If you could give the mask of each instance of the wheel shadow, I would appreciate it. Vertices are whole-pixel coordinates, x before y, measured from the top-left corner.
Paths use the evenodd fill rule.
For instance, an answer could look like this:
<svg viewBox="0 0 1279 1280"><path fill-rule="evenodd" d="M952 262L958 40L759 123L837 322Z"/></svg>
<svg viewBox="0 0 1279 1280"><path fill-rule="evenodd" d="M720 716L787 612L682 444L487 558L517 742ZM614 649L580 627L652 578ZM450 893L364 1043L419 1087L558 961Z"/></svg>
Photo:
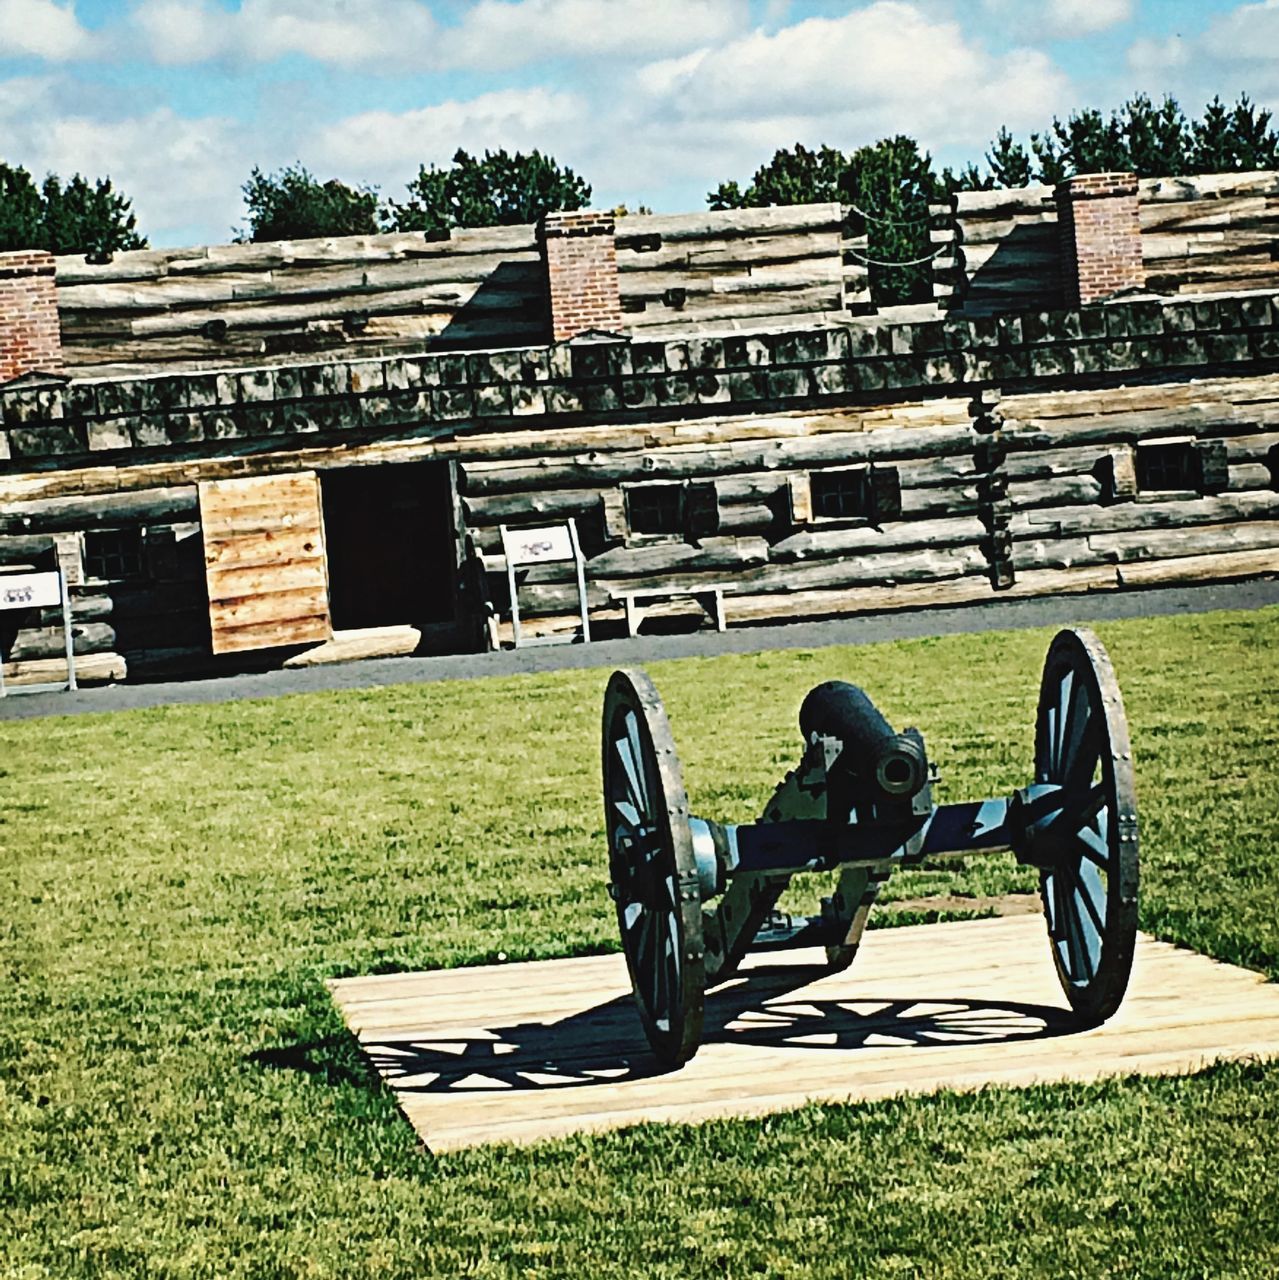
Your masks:
<svg viewBox="0 0 1279 1280"><path fill-rule="evenodd" d="M707 995L702 1043L845 1052L892 1049L907 1053L936 1048L1040 1039L1067 1034L1074 1029L1068 1013L1060 1008L1023 1003L956 998L902 999L866 998L810 999L796 993L827 972L826 968L789 966L754 968ZM369 1041L361 1046L379 1075L398 1093L413 1094L531 1091L590 1086L651 1078L671 1072L650 1052L629 994L552 1023L517 1023L454 1036L449 1034Z"/></svg>

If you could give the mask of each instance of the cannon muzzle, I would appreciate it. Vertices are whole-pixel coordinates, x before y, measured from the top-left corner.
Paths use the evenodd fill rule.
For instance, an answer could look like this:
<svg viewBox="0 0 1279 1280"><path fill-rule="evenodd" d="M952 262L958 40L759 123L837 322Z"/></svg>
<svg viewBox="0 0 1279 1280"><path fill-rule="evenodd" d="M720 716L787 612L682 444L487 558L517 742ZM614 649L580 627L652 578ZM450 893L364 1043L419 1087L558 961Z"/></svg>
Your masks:
<svg viewBox="0 0 1279 1280"><path fill-rule="evenodd" d="M873 788L886 797L906 800L921 791L928 781L928 765L922 737L914 730L897 733L863 690L844 681L828 681L811 689L800 708L800 729L806 743L812 743L818 737L835 738L843 745L837 761L830 768L863 788Z"/></svg>

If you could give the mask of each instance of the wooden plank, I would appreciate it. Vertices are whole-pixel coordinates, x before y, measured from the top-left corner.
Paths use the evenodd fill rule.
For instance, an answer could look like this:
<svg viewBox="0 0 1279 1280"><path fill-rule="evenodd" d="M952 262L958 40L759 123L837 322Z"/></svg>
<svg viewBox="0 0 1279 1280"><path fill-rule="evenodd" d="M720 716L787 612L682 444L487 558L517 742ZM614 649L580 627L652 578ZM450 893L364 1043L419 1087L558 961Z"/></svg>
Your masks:
<svg viewBox="0 0 1279 1280"><path fill-rule="evenodd" d="M705 1039L697 1056L677 1072L656 1073L630 1000L624 963L619 955L331 981L334 1000L426 1144L436 1152L495 1141L522 1142L649 1121L694 1122L714 1117L758 1115L816 1100L867 1100L907 1093L1190 1071L1214 1061L1279 1054L1279 991L1258 975L1140 936L1129 994L1117 1015L1101 1028L1075 1033L1067 1025L1041 916L1021 915L992 920L872 932L850 971L826 975L820 951L749 959L742 978L708 994Z"/></svg>
<svg viewBox="0 0 1279 1280"><path fill-rule="evenodd" d="M327 575L317 475L313 472L298 474L200 482L199 492L213 650L216 654L328 640L332 633L328 609Z"/></svg>

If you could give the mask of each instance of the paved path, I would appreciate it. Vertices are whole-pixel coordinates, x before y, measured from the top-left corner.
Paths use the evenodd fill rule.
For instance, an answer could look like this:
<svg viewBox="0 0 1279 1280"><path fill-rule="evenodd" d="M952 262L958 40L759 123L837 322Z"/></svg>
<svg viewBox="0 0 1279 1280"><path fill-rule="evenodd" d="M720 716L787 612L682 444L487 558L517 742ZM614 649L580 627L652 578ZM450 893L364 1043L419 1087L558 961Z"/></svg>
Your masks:
<svg viewBox="0 0 1279 1280"><path fill-rule="evenodd" d="M540 672L573 668L625 666L673 658L880 642L906 638L1040 627L1145 616L1256 608L1279 604L1279 580L1247 583L997 601L962 607L924 609L833 620L667 636L647 636L581 645L546 646L514 651L437 657L376 659L311 668L162 683L107 686L68 693L15 694L0 700L0 720L130 709L173 704L218 702L305 692Z"/></svg>

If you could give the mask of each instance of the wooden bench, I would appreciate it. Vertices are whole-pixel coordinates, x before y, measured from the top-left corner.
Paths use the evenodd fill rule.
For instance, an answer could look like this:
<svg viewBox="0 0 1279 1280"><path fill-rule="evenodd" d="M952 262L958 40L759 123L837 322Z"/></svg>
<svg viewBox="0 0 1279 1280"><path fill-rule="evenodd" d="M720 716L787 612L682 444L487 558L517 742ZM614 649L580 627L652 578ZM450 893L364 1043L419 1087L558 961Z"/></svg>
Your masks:
<svg viewBox="0 0 1279 1280"><path fill-rule="evenodd" d="M723 604L723 594L728 584L712 583L695 586L673 586L634 590L610 591L611 602L622 602L625 608L627 635L634 638L647 612L646 605L658 601L684 597L692 598L700 604L714 622L717 630L721 632L727 630Z"/></svg>

